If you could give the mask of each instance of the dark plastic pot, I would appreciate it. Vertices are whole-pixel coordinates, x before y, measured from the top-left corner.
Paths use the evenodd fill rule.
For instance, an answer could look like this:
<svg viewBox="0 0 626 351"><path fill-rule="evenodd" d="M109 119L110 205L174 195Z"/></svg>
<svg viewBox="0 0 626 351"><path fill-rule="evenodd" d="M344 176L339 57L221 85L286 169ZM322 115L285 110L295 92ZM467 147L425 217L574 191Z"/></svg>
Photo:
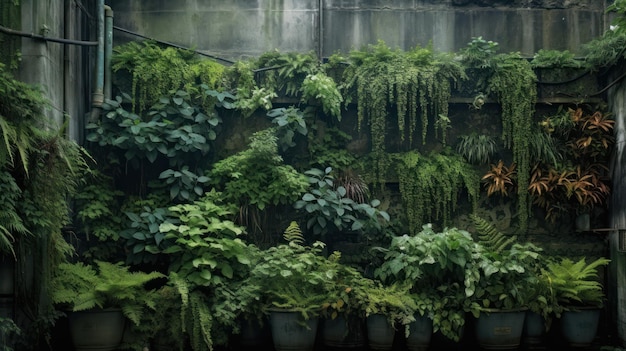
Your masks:
<svg viewBox="0 0 626 351"><path fill-rule="evenodd" d="M526 314L526 310L505 310L491 309L482 312L476 321L475 330L476 340L481 348L489 350L512 350L516 349L520 346L523 328Z"/></svg>
<svg viewBox="0 0 626 351"><path fill-rule="evenodd" d="M296 311L282 310L270 310L270 326L274 347L276 351L310 351L314 350L318 324L318 318L311 318L307 320L302 320L302 316L300 312Z"/></svg>
<svg viewBox="0 0 626 351"><path fill-rule="evenodd" d="M591 345L596 336L600 318L600 308L579 308L575 310L565 311L561 314L560 321L561 330L563 337L569 346L579 348L587 347Z"/></svg>
<svg viewBox="0 0 626 351"><path fill-rule="evenodd" d="M375 314L367 317L366 323L367 327L367 336L369 348L372 350L386 351L392 349L395 335L395 330L393 325L388 321L387 316L380 314Z"/></svg>

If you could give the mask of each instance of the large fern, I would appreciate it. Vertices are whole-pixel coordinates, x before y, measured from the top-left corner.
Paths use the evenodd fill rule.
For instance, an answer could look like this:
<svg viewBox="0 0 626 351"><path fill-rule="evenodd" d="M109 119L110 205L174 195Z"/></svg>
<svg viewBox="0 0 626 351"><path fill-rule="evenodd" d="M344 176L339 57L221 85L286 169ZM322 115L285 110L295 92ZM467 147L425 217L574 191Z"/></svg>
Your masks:
<svg viewBox="0 0 626 351"><path fill-rule="evenodd" d="M476 214L471 214L470 216L473 222L476 232L474 236L478 241L482 245L492 252L501 253L504 251L509 249L517 241L517 236L508 236L496 229L494 225Z"/></svg>
<svg viewBox="0 0 626 351"><path fill-rule="evenodd" d="M577 261L567 258L562 258L548 263L546 272L550 278L558 301L563 307L568 307L580 305L590 305L600 307L603 305L605 295L603 290L603 286L599 278L598 268L608 264L611 260L601 257L589 263L584 257Z"/></svg>
<svg viewBox="0 0 626 351"><path fill-rule="evenodd" d="M67 305L72 311L83 311L98 307L102 308L115 307L121 308L125 316L135 324L139 324L143 313L149 309L153 310L157 307L154 301L154 292L144 288L145 284L164 275L157 272L146 273L142 272L131 272L128 267L121 263L113 263L102 261L96 261L96 267L79 262L75 263L63 263L59 265L57 274L52 281L52 300L58 305Z"/></svg>

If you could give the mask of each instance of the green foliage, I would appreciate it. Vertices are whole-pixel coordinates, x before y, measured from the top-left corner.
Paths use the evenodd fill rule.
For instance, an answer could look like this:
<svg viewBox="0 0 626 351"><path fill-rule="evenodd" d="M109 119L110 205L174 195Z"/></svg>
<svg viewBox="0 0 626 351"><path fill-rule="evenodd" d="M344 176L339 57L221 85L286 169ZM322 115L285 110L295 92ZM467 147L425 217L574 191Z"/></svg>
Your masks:
<svg viewBox="0 0 626 351"><path fill-rule="evenodd" d="M172 219L161 223L160 228L161 233L165 234L164 240L172 242L171 246L166 248L162 252L169 255L171 263L169 269L196 286L203 287L215 287L228 280L235 279L241 279L246 273L252 261L250 256L253 247L245 243L240 237L245 232L245 228L239 226L227 219L232 216L231 206L222 204L217 193L211 192L195 202L173 206L169 208Z"/></svg>
<svg viewBox="0 0 626 351"><path fill-rule="evenodd" d="M127 248L126 261L129 264L138 265L144 263L157 263L160 259L163 260L163 255L159 255L166 249L171 246L172 241L165 240L165 233L160 231L160 226L170 220L170 211L166 208L152 208L148 205L144 205L136 212L128 210L124 212L128 219L126 227L119 232L119 237L123 239L125 247Z"/></svg>
<svg viewBox="0 0 626 351"><path fill-rule="evenodd" d="M558 50L541 49L535 53L530 63L533 68L583 68L585 61L577 60L574 54L567 50L562 51Z"/></svg>
<svg viewBox="0 0 626 351"><path fill-rule="evenodd" d="M67 308L71 311L83 311L97 307L102 308L121 308L125 316L135 324L139 324L143 314L157 308L154 299L154 290L144 288L146 284L156 279L164 277L161 273L155 272L146 273L139 271L130 271L128 266L124 266L121 262L117 263L102 261L97 261L95 266L87 265L81 262L71 263L60 263L55 272L51 287L52 302L61 308Z"/></svg>
<svg viewBox="0 0 626 351"><path fill-rule="evenodd" d="M612 66L625 57L626 53L623 48L626 46L626 33L622 29L615 31L607 31L602 37L594 39L586 43L581 46L581 52L588 67L590 67L591 71L598 71Z"/></svg>
<svg viewBox="0 0 626 351"><path fill-rule="evenodd" d="M353 231L358 231L367 226L378 229L382 220L389 221L389 216L386 212L379 209L380 201L376 199L370 202L359 203L348 197L346 188L339 184L335 184L332 168L328 167L324 170L314 168L305 172L311 187L309 191L303 194L301 199L294 203L294 209L303 210L308 218L306 227L315 235L323 238L328 234L336 235L342 232Z"/></svg>
<svg viewBox="0 0 626 351"><path fill-rule="evenodd" d="M408 152L393 156L397 160L396 172L398 176L402 201L405 208L410 233L414 234L421 230L423 224L438 220L442 222L445 226L451 219L461 194L465 191L474 209L479 196L479 176L473 168L458 155L434 154L424 156L416 152Z"/></svg>
<svg viewBox="0 0 626 351"><path fill-rule="evenodd" d="M292 242L299 245L304 245L305 243L305 239L303 234L297 222L293 220L285 230L283 234L283 238L288 242Z"/></svg>
<svg viewBox="0 0 626 351"><path fill-rule="evenodd" d="M417 295L416 300L419 304L430 301L427 311L431 311L434 332L439 331L447 337L453 340L459 340L465 320L464 314L468 300L475 292L480 277L475 262L479 247L473 240L469 232L455 228L447 228L440 232L434 232L431 223L423 226L421 231L413 235L394 236L389 246L385 248L377 248L385 253L384 262L374 272L375 277L388 284L398 283L408 285L412 294ZM424 311L423 307L418 309Z"/></svg>
<svg viewBox="0 0 626 351"><path fill-rule="evenodd" d="M490 222L474 213L470 215L470 217L474 225L476 233L476 240L482 245L489 250L498 253L502 253L506 250L509 250L511 245L517 241L517 235L508 236L500 231Z"/></svg>
<svg viewBox="0 0 626 351"><path fill-rule="evenodd" d="M211 330L214 325L214 318L208 304L206 295L200 291L193 288L186 279L180 277L174 273L170 273L170 280L180 296L180 332L188 337L187 339L192 349L199 351L209 351L213 350L213 335Z"/></svg>
<svg viewBox="0 0 626 351"><path fill-rule="evenodd" d="M460 50L461 57L465 65L469 67L484 68L492 68L492 59L497 53L499 49L499 43L489 40L483 39L481 35L477 37L472 37L472 40L468 43L466 47Z"/></svg>
<svg viewBox="0 0 626 351"><path fill-rule="evenodd" d="M294 140L296 133L305 136L308 134L307 124L304 113L299 109L291 105L289 108L276 108L268 111L267 116L272 118L272 123L276 124L277 126L276 132L278 139L277 141L282 151L286 151L287 149L295 146L296 144Z"/></svg>
<svg viewBox="0 0 626 351"><path fill-rule="evenodd" d="M527 191L530 179L530 142L533 125L534 108L537 97L537 78L528 61L520 57L519 53L499 54L494 59L493 75L489 79L489 93L495 94L502 107L502 137L505 147L513 149L513 161L517 166L518 189L517 193L519 225L522 231L526 230L529 216L528 191Z"/></svg>
<svg viewBox="0 0 626 351"><path fill-rule="evenodd" d="M23 221L18 212L19 206L19 201L21 194L21 190L12 176L7 170L0 168L0 201L3 205L3 211L0 212L0 253L9 253L15 258L15 251L13 245L15 243L16 237L27 236L29 233L28 229L25 227Z"/></svg>
<svg viewBox="0 0 626 351"><path fill-rule="evenodd" d="M227 94L220 94L201 86L201 94L194 96L182 90L171 91L169 96L163 96L146 112L140 115L125 110L124 103L128 98L127 94L122 97L118 96L115 100L107 100L103 105L103 110L107 112L101 121L89 124L86 128L90 131L86 139L101 146L109 146L124 152L124 156L129 163L137 168L146 160L151 163L155 163L159 158L167 160L170 166L180 166L194 159L194 155L206 156L211 149L210 144L217 136L217 126L222 122L214 107L228 105L228 99L233 97ZM203 98L216 97L215 104L211 110L205 110L200 104Z"/></svg>
<svg viewBox="0 0 626 351"><path fill-rule="evenodd" d="M182 202L194 201L197 197L201 196L204 192L203 184L209 182L209 178L203 175L202 171L197 172L192 172L187 165L183 165L180 170L168 169L159 174L159 179L165 181L165 186L169 187L169 191L170 199Z"/></svg>
<svg viewBox="0 0 626 351"><path fill-rule="evenodd" d="M41 89L27 84L14 79L12 75L6 71L4 65L0 64L0 165L6 165L21 169L24 173L28 174L31 158L30 152L37 150L37 142L41 137L45 128L49 127L46 121L43 111L49 104L42 93Z"/></svg>
<svg viewBox="0 0 626 351"><path fill-rule="evenodd" d="M456 151L467 160L470 164L479 165L485 165L489 164L496 153L498 149L495 139L489 135L472 133L472 134L460 136L459 141L456 146Z"/></svg>
<svg viewBox="0 0 626 351"><path fill-rule="evenodd" d="M548 262L545 273L550 278L558 302L565 310L574 309L584 306L602 307L604 304L605 296L598 269L609 264L610 260L602 257L589 262L584 257L576 261L566 257L560 257Z"/></svg>
<svg viewBox="0 0 626 351"><path fill-rule="evenodd" d="M263 53L256 61L256 67L264 72L264 74L261 79L261 86L274 87L274 91L284 91L287 96L297 96L300 92L301 87L303 82L307 76L317 73L319 69L318 60L313 52L305 53L292 52L282 53L276 50Z"/></svg>
<svg viewBox="0 0 626 351"><path fill-rule="evenodd" d="M94 170L85 176L85 182L81 185L80 189L74 197L76 209L76 217L81 228L87 236L93 235L99 240L103 242L110 239L116 241L119 237L119 232L122 223L120 213L122 198L124 194L121 190L115 189L113 182L113 178L100 172L99 170Z"/></svg>
<svg viewBox="0 0 626 351"><path fill-rule="evenodd" d="M317 101L321 104L323 112L328 115L334 117L339 121L341 121L341 105L343 101L343 98L334 80L323 73L317 73L306 76L302 83L301 92L302 90L302 101L306 103L311 101L309 100Z"/></svg>
<svg viewBox="0 0 626 351"><path fill-rule="evenodd" d="M313 126L313 132L309 133L308 144L308 149L309 153L308 157L310 166L317 167L322 167L326 166L338 170L348 169L354 167L357 163L357 158L354 153L350 152L346 148L352 137L348 134L335 127L330 127L326 128L318 126Z"/></svg>
<svg viewBox="0 0 626 351"><path fill-rule="evenodd" d="M286 244L284 243L273 246L261 252L259 261L252 267L248 279L248 284L258 286L262 293L260 302L265 309L272 308L286 308L300 313L304 320L321 315L324 304L330 303L326 288L329 280L335 279L335 272L331 269L326 269L326 259L322 253L323 243L317 241L311 246L300 245L293 240Z"/></svg>
<svg viewBox="0 0 626 351"><path fill-rule="evenodd" d="M399 323L404 326L409 326L407 325L415 320L415 315L418 309L414 296L410 294L406 285L399 284L383 285L375 282L369 285L366 289L365 317L377 314L385 316L391 325L395 325Z"/></svg>
<svg viewBox="0 0 626 351"><path fill-rule="evenodd" d="M10 318L0 317L0 351L14 351L12 346L12 342L16 337L21 335L21 330L17 324Z"/></svg>
<svg viewBox="0 0 626 351"><path fill-rule="evenodd" d="M534 296L533 283L536 278L536 273L541 264L541 253L542 249L530 243L519 244L515 243L508 249L498 252L492 250L488 247L481 245L480 253L475 264L478 269L479 279L476 285L476 291L472 296L469 311L476 317L486 309L503 309L507 310L523 308L527 308L530 298Z"/></svg>
<svg viewBox="0 0 626 351"><path fill-rule="evenodd" d="M447 116L451 83L465 76L462 67L444 55L435 55L430 47L426 48L417 47L405 53L398 50L392 50L381 41L375 45L371 45L359 51L355 50L351 52L348 58L350 64L344 73L345 89L349 94L353 88L358 106L358 128L369 125L372 141L372 151L385 151L384 144L387 125L387 120L395 119L402 142L407 135L411 146L416 130L421 130L422 145L425 141L429 120L433 121L439 115ZM397 115L392 117L388 112L391 106L396 107ZM422 120L418 128L418 116Z"/></svg>
<svg viewBox="0 0 626 351"><path fill-rule="evenodd" d="M131 87L123 87L131 91L132 112L140 114L146 108L158 102L164 92L182 90L190 93L198 88L196 84L205 84L212 89L218 89L224 69L221 65L210 61L202 61L191 51L170 47L162 48L152 41L146 41L140 42L133 41L117 46L113 50L113 55L111 59L113 72L119 73L126 72L132 76ZM123 82L117 82L118 86Z"/></svg>

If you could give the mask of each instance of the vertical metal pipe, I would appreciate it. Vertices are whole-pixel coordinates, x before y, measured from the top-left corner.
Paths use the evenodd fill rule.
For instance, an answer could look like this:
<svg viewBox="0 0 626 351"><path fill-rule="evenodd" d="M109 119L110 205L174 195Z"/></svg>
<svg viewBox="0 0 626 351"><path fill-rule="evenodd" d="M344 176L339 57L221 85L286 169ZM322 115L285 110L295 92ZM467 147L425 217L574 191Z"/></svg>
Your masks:
<svg viewBox="0 0 626 351"><path fill-rule="evenodd" d="M104 28L104 0L97 0L96 8L97 18L97 32L98 40L96 60L95 85L93 94L92 95L92 109L90 119L92 122L98 120L101 111L101 107L104 99Z"/></svg>
<svg viewBox="0 0 626 351"><path fill-rule="evenodd" d="M318 0L318 54L318 58L320 61L323 60L323 36L324 32L323 23L323 10L324 6L323 4L324 0Z"/></svg>
<svg viewBox="0 0 626 351"><path fill-rule="evenodd" d="M98 42L96 60L95 86L92 96L92 108L100 108L102 104L104 95L103 91L104 89L104 5L104 0L98 0L96 12L97 12L97 30ZM97 111L92 113L92 117L96 117L94 115Z"/></svg>
<svg viewBox="0 0 626 351"><path fill-rule="evenodd" d="M111 62L113 39L113 11L110 6L105 6L105 31L104 54L104 98L111 99L112 91L112 81L111 76L112 72L111 67Z"/></svg>

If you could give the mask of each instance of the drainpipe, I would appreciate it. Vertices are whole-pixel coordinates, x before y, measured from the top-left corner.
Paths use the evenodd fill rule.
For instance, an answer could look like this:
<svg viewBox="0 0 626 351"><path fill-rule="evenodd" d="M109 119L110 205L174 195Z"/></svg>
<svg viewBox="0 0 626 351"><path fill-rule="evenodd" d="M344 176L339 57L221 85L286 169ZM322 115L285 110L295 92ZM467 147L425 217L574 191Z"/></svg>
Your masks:
<svg viewBox="0 0 626 351"><path fill-rule="evenodd" d="M111 99L112 91L112 74L111 63L113 40L113 11L110 6L104 6L105 12L105 26L104 59L104 99Z"/></svg>
<svg viewBox="0 0 626 351"><path fill-rule="evenodd" d="M104 0L97 0L97 22L98 20L97 29L98 41L96 63L95 87L92 96L92 104L91 121L96 121L99 117L104 97L104 5Z"/></svg>
<svg viewBox="0 0 626 351"><path fill-rule="evenodd" d="M324 0L319 0L318 3L318 59L321 61L319 62L323 61L323 47L324 21L323 16Z"/></svg>

